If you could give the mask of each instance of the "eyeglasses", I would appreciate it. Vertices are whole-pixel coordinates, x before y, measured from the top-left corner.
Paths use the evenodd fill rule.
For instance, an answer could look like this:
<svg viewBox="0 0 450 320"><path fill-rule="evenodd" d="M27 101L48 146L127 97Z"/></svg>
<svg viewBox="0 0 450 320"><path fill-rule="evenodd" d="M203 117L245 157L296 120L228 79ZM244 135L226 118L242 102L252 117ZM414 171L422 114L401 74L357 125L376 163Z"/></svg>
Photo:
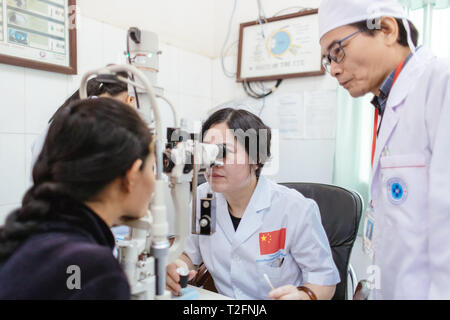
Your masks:
<svg viewBox="0 0 450 320"><path fill-rule="evenodd" d="M323 56L322 61L322 65L327 72L330 73L331 69L331 61L333 61L337 63L340 63L344 60L345 56L345 52L343 47L342 46L342 42L343 42L362 32L363 32L363 30L359 30L340 40L335 42L332 46L327 55Z"/></svg>

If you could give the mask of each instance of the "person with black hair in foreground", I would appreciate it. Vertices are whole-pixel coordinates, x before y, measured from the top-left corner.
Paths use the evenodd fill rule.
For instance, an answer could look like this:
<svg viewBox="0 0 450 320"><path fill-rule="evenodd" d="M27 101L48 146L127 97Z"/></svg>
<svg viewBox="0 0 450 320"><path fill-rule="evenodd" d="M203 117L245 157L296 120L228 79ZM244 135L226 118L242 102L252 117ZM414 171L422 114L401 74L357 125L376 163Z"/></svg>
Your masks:
<svg viewBox="0 0 450 320"><path fill-rule="evenodd" d="M145 216L154 186L154 165L155 159L152 142L153 136L146 124L132 108L114 99L101 98L78 101L66 107L57 114L51 124L42 150L33 169L33 185L24 196L22 206L8 216L4 227L0 228L0 299L130 299L130 289L127 279L113 253L115 241L109 228L126 218L139 218Z"/></svg>

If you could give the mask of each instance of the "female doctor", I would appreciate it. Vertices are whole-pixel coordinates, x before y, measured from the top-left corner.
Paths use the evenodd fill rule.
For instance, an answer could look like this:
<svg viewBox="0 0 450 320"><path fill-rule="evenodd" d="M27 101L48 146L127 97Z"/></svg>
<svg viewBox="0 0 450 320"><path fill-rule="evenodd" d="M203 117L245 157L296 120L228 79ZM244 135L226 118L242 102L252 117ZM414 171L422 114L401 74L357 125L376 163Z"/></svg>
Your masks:
<svg viewBox="0 0 450 320"><path fill-rule="evenodd" d="M167 267L167 286L174 294L178 294L181 289L176 268L183 267L192 270L203 262L212 276L219 293L237 299L330 299L334 296L335 286L340 280L338 272L333 261L327 237L322 226L318 207L314 201L305 198L298 192L276 184L259 175L270 154L271 131L258 117L244 110L225 109L215 112L204 124L202 130L205 143L224 144L226 148L225 166L215 167L206 177L211 183L205 183L199 187L198 198L205 197L210 188L215 192L217 209L216 214L217 224L215 233L210 236L198 235L191 235L187 242L185 251L178 260ZM271 284L278 289L273 290L266 279L267 276ZM190 271L190 279L195 275L195 271Z"/></svg>

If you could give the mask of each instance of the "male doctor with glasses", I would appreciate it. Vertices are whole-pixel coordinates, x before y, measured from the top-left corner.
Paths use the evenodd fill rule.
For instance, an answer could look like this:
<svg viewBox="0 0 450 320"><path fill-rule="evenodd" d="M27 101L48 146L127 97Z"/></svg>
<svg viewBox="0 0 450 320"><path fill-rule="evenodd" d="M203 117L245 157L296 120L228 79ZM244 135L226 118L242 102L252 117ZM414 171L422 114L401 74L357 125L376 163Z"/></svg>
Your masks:
<svg viewBox="0 0 450 320"><path fill-rule="evenodd" d="M379 287L374 290L373 297L379 299L450 299L450 247L448 237L450 229L450 74L448 62L441 61L424 47L417 47L418 34L415 28L407 19L403 8L394 0L323 0L319 12L320 41L323 66L355 99L371 92L374 96L372 103L375 107L374 138L372 161L373 173L370 208L374 214L366 217L374 226L373 240L374 264L379 267Z"/></svg>

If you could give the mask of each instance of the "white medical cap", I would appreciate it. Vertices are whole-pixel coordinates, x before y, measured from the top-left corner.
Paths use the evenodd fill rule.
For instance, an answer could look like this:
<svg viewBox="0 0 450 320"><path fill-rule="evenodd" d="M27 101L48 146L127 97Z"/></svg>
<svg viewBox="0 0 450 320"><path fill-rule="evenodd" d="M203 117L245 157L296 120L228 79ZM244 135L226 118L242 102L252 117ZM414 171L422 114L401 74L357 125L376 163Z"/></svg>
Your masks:
<svg viewBox="0 0 450 320"><path fill-rule="evenodd" d="M328 32L337 28L347 25L362 21L368 21L368 27L373 24L375 19L385 16L403 19L406 18L406 14L402 6L395 0L323 0L319 9L319 27L320 39Z"/></svg>
<svg viewBox="0 0 450 320"><path fill-rule="evenodd" d="M375 20L382 17L392 17L402 19L405 28L408 36L408 43L412 52L415 53L415 47L411 38L411 33L407 18L406 12L397 0L323 0L319 9L319 31L320 39L327 33L330 31L340 27L363 21L367 21L368 29L378 27Z"/></svg>

